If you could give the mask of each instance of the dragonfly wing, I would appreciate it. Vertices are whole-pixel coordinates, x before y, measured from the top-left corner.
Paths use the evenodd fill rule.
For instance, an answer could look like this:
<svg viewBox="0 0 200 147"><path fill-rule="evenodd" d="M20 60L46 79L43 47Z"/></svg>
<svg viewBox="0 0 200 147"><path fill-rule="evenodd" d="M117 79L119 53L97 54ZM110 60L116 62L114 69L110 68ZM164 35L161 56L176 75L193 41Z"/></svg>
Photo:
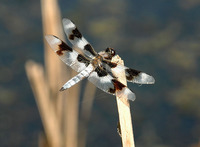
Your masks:
<svg viewBox="0 0 200 147"><path fill-rule="evenodd" d="M83 51L88 57L92 58L97 55L97 54L91 45L82 35L78 29L72 21L68 19L64 18L63 21L64 30L67 36L69 41L73 44L74 47Z"/></svg>
<svg viewBox="0 0 200 147"><path fill-rule="evenodd" d="M47 41L56 54L58 55L61 60L73 69L78 72L79 72L86 68L90 63L90 59L89 59L81 54L80 54L70 47L64 42L57 37L52 35L47 35L45 37Z"/></svg>
<svg viewBox="0 0 200 147"><path fill-rule="evenodd" d="M123 84L116 79L103 69L102 69L99 67L97 67L97 69L91 73L89 77L88 78L89 81L95 85L100 89L107 93L114 95L117 95L119 97L126 97L130 100L134 101L136 97L134 93Z"/></svg>
<svg viewBox="0 0 200 147"><path fill-rule="evenodd" d="M129 68L125 66L118 64L108 61L104 61L106 60L102 61L105 63L105 67L110 71L114 71L116 73L121 73L119 72L125 71L126 78L128 82L131 82L139 84L153 84L155 83L155 79L151 76L141 71Z"/></svg>

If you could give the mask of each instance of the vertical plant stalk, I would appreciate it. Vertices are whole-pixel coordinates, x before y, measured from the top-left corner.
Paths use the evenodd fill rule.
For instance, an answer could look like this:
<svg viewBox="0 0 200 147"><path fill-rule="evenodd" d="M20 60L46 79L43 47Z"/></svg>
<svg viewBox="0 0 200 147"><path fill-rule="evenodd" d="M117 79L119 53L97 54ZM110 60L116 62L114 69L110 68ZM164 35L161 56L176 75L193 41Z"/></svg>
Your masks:
<svg viewBox="0 0 200 147"><path fill-rule="evenodd" d="M37 104L41 117L45 131L46 138L40 135L40 145L45 144L50 147L77 147L77 143L78 117L79 93L79 85L77 85L64 92L59 92L59 90L69 77L75 73L70 70L66 70L66 65L62 63L46 42L44 40L45 46L45 62L46 72L42 66L36 63L32 62L27 62L25 67L26 69L27 75L31 85ZM41 0L42 17L43 25L44 35L50 34L55 35L64 40L61 21L60 11L58 5L57 0Z"/></svg>
<svg viewBox="0 0 200 147"><path fill-rule="evenodd" d="M122 146L125 147L135 147L133 134L132 121L130 109L130 105L128 99L125 97L120 97L120 98L116 96L117 105L118 109L120 129L121 130ZM125 85L127 85L125 74L125 72L123 71L120 73L115 73L113 72L114 75L117 75L119 81ZM117 56L113 58L112 61L113 62L123 65L124 65L123 60L118 56Z"/></svg>
<svg viewBox="0 0 200 147"><path fill-rule="evenodd" d="M64 64L62 62L56 55L49 46L45 40L45 63L47 70L47 74L49 82L50 87L50 91L53 95L53 99L55 100L55 105L58 115L58 119L61 123L59 124L62 126L61 131L62 129L63 142L64 146L71 147L77 147L78 137L78 110L79 100L80 88L79 84L77 84L66 91L62 92L59 92L59 90L63 85L69 78L74 76L78 73L72 70ZM61 18L60 11L57 0L41 0L43 21L44 35L50 34L55 35L64 40L63 26L62 26L61 22Z"/></svg>
<svg viewBox="0 0 200 147"><path fill-rule="evenodd" d="M77 147L78 133L78 112L79 98L80 88L79 84L78 84L63 92L59 92L59 90L62 86L69 78L75 76L76 72L72 70L63 63L62 62L56 55L49 46L45 40L45 63L47 70L47 74L49 82L50 88L50 92L52 95L55 102L55 106L58 114L58 119L60 122L62 133L64 146L75 147ZM61 23L61 19L60 10L58 6L57 0L41 0L43 21L44 35L50 34L55 35L64 40L63 27Z"/></svg>
<svg viewBox="0 0 200 147"><path fill-rule="evenodd" d="M55 105L58 115L58 119L61 123L59 124L62 126L61 131L62 129L63 142L64 146L77 147L77 143L78 119L78 115L79 95L80 91L79 84L63 92L58 92L63 83L67 81L70 77L75 75L76 73L69 68L61 62L59 58L53 52L49 45L45 45L45 61L47 69L49 83L50 87L50 91L53 95L53 99L57 101L55 101ZM44 35L51 34L55 35L64 40L63 26L62 26L61 22L61 18L60 11L57 0L41 0L43 21Z"/></svg>
<svg viewBox="0 0 200 147"><path fill-rule="evenodd" d="M49 147L46 136L45 136L43 132L42 131L39 135L38 147Z"/></svg>
<svg viewBox="0 0 200 147"><path fill-rule="evenodd" d="M69 95L66 100L66 104L68 104L63 108L65 108L64 119L64 125L65 123L63 130L64 130L64 134L65 136L63 141L66 147L77 147L78 143L78 119L79 101L80 93L79 88L80 90L80 86L81 85L77 84L75 85L69 89Z"/></svg>
<svg viewBox="0 0 200 147"><path fill-rule="evenodd" d="M49 98L49 95L47 83L46 83L44 74L44 70L42 66L32 61L28 61L25 66L26 72L29 80L31 84L32 89L37 103L42 120L45 131L46 137L47 135L48 144L52 147L56 146L59 147L61 146L61 137L60 128L58 123L57 118L54 107L53 106Z"/></svg>
<svg viewBox="0 0 200 147"><path fill-rule="evenodd" d="M87 80L87 84L84 92L83 101L80 113L80 118L81 122L80 125L79 142L78 146L81 147L86 147L87 135L88 125L92 110L92 107L94 100L96 89L96 88L93 84L88 81Z"/></svg>
<svg viewBox="0 0 200 147"><path fill-rule="evenodd" d="M59 90L61 86L62 88L62 83L66 81L69 77L71 71L67 72L66 67L59 59L47 43L45 39L44 41L45 65L46 72L45 72L48 84L49 99L55 111L60 128L59 127L60 135L60 139L62 146L64 146L63 142L64 138L64 132L62 128L65 125L63 121L64 120L63 115L65 109L63 109L63 102L67 97L67 93L65 92L60 93ZM43 25L43 36L50 34L56 35L57 36L63 40L64 40L64 34L62 29L61 18L60 10L58 4L58 0L41 0L42 23Z"/></svg>
<svg viewBox="0 0 200 147"><path fill-rule="evenodd" d="M55 100L55 96L56 98L59 94L59 97L61 97L59 93L58 95L59 86L60 88L62 85L63 80L66 80L63 75L68 73L62 73L66 70L63 70L63 68L65 69L64 65L52 50L46 41L47 40L44 40L45 50L45 63L47 79L49 79L47 81L49 85L50 94L51 98ZM63 28L61 22L60 10L58 6L57 0L41 0L41 8L42 16L43 32L44 36L49 34L54 35L62 39L63 41L64 37L64 36L62 28Z"/></svg>

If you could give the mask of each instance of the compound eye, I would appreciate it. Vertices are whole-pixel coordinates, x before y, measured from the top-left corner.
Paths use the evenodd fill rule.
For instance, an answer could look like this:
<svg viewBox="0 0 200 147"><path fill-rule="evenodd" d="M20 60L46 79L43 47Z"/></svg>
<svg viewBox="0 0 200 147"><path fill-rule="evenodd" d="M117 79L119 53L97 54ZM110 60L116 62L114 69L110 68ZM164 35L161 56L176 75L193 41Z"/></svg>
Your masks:
<svg viewBox="0 0 200 147"><path fill-rule="evenodd" d="M106 48L105 52L109 52L111 50L108 48Z"/></svg>
<svg viewBox="0 0 200 147"><path fill-rule="evenodd" d="M111 55L114 56L115 54L115 50L113 49L111 49Z"/></svg>

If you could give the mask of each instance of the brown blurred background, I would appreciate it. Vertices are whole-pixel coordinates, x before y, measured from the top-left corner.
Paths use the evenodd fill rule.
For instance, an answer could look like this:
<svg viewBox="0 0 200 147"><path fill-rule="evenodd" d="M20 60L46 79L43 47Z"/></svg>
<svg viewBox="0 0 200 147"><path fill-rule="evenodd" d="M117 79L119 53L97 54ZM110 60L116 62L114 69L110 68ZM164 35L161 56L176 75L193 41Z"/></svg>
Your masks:
<svg viewBox="0 0 200 147"><path fill-rule="evenodd" d="M139 86L135 84L128 84L129 88L133 90L137 97L136 102L131 102L131 106L134 128L135 143L137 147L200 147L200 141L200 46L200 0L175 0L171 1L167 0L156 0L152 1L146 0L135 1L127 0L123 1L117 0L70 0L58 0L62 18L66 17L74 21L82 33L98 52L108 47L113 47L125 62L126 66L141 70L155 77L156 81L155 85L145 85ZM42 64L44 63L44 54L43 35L41 11L41 5L40 1L30 0L1 0L0 3L0 98L0 146L5 147L15 146L16 147L33 147L38 146L38 142L39 134L43 131L43 127L36 103L26 75L24 66L27 60L31 59ZM114 98L99 90L97 90L92 109L87 136L86 147L93 147L112 146L121 147L121 140L117 133L116 128L118 119L116 102ZM90 102L83 100L83 92L80 92L79 107ZM82 88L85 85L86 79L81 85ZM79 121L80 126L84 121Z"/></svg>

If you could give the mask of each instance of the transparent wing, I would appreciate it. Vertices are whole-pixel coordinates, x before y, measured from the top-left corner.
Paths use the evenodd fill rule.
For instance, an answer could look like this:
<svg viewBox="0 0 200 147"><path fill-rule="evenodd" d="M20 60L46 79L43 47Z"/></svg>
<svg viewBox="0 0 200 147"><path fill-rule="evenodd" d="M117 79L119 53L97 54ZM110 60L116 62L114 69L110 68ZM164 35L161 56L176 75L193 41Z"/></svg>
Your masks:
<svg viewBox="0 0 200 147"><path fill-rule="evenodd" d="M58 55L61 60L73 69L78 72L82 71L84 69L89 65L90 61L90 60L81 54L80 54L74 50L61 40L55 36L51 35L50 35L45 36L45 37L47 41L56 54Z"/></svg>
<svg viewBox="0 0 200 147"><path fill-rule="evenodd" d="M83 50L83 51L88 57L92 58L97 55L97 54L91 45L82 35L78 29L72 21L68 19L64 18L63 20L63 24L64 30L67 36L69 41L73 44L74 47L79 49Z"/></svg>
<svg viewBox="0 0 200 147"><path fill-rule="evenodd" d="M155 79L151 76L143 72L133 69L126 67L125 68L125 72L127 81L139 84L153 84L155 83Z"/></svg>

